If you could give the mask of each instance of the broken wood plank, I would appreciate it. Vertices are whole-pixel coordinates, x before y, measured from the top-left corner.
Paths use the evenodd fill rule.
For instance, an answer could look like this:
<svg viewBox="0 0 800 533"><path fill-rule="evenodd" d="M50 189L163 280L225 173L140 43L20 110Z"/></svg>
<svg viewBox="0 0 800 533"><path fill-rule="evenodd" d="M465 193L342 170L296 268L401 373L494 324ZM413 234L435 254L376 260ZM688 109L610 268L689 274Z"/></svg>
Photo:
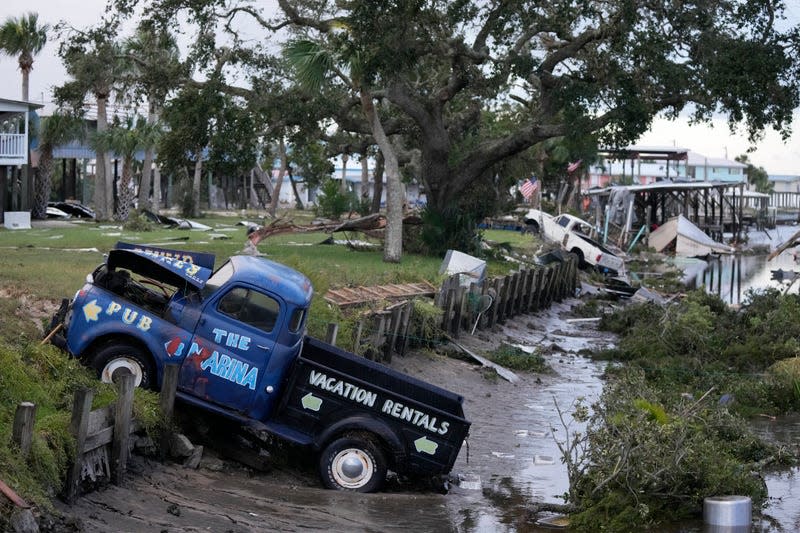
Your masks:
<svg viewBox="0 0 800 533"><path fill-rule="evenodd" d="M491 361L486 358L476 354L462 345L453 340L450 336L447 336L448 340L454 345L459 348L471 357L479 362L484 366L492 368L504 379L512 383L516 383L520 378L512 371L498 364Z"/></svg>
<svg viewBox="0 0 800 533"><path fill-rule="evenodd" d="M367 287L363 286L329 289L323 298L330 303L342 307L373 302L377 300L390 300L400 298L406 299L416 296L433 296L439 290L434 286L426 281L421 283L393 284Z"/></svg>

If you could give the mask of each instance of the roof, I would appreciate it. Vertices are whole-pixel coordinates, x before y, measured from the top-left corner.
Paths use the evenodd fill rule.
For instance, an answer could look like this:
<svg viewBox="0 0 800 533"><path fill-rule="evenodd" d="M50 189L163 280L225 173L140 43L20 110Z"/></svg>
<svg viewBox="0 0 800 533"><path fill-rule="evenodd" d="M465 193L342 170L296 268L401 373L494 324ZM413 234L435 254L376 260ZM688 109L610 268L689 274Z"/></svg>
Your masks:
<svg viewBox="0 0 800 533"><path fill-rule="evenodd" d="M234 268L237 281L248 283L254 286L266 288L279 295L286 301L295 305L305 306L309 304L313 293L313 289L310 280L299 272L285 265L260 257L239 255L230 257L230 261Z"/></svg>
<svg viewBox="0 0 800 533"><path fill-rule="evenodd" d="M665 181L648 184L623 186L617 185L604 188L595 188L587 190L587 194L594 195L600 195L607 194L616 189L625 189L631 192L663 191L678 190L721 189L741 186L743 182L719 182L715 181L701 182L678 182Z"/></svg>
<svg viewBox="0 0 800 533"><path fill-rule="evenodd" d="M747 165L736 161L723 158L708 157L702 154L695 152L689 152L688 160L687 164L690 166L701 167L705 166L712 167L739 168L746 169Z"/></svg>
<svg viewBox="0 0 800 533"><path fill-rule="evenodd" d="M800 181L800 175L768 175L768 181L777 182L784 182L791 183L795 182Z"/></svg>
<svg viewBox="0 0 800 533"><path fill-rule="evenodd" d="M28 111L43 108L43 104L39 104L28 101L0 98L0 111L24 111L24 109L18 109L21 108L27 108ZM13 108L11 109L2 109L5 107Z"/></svg>
<svg viewBox="0 0 800 533"><path fill-rule="evenodd" d="M612 148L604 148L598 151L602 155L611 159L634 159L658 161L675 160L685 160L690 150L681 147L659 146L631 145L631 146Z"/></svg>

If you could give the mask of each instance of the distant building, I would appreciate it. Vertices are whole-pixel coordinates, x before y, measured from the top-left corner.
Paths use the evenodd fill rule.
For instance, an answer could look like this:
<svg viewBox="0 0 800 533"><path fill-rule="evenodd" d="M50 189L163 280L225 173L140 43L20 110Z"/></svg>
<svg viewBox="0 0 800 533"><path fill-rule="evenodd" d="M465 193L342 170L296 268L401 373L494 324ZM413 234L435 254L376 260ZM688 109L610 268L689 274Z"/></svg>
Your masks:
<svg viewBox="0 0 800 533"><path fill-rule="evenodd" d="M768 181L773 184L773 191L779 193L786 193L784 192L796 193L800 192L800 175L768 175Z"/></svg>
<svg viewBox="0 0 800 533"><path fill-rule="evenodd" d="M708 182L737 183L746 182L747 178L745 172L747 165L729 159L708 157L702 154L684 148L674 147L648 147L635 145L616 150L600 151L605 160L601 163L588 168L588 175L583 175L581 188L605 187L612 184L643 185L664 181L683 182Z"/></svg>
<svg viewBox="0 0 800 533"><path fill-rule="evenodd" d="M26 211L30 209L33 195L32 181L33 173L29 168L29 150L33 137L31 133L31 123L39 119L33 111L40 109L43 105L23 101L0 98L0 222L4 221L4 212L9 211Z"/></svg>

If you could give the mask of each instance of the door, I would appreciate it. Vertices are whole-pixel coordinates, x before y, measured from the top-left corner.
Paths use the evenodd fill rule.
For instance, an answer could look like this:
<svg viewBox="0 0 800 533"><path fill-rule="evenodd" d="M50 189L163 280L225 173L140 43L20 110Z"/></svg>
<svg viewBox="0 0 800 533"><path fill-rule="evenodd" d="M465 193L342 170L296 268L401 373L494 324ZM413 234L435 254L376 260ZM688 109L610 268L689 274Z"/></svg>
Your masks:
<svg viewBox="0 0 800 533"><path fill-rule="evenodd" d="M263 374L273 353L282 323L285 306L278 297L246 285L236 285L211 298L206 304L193 336L191 346L181 369L179 384L181 390L208 401L219 404L244 414L248 413L254 402L259 399L259 404L272 403L270 398L263 398L269 391L262 390Z"/></svg>

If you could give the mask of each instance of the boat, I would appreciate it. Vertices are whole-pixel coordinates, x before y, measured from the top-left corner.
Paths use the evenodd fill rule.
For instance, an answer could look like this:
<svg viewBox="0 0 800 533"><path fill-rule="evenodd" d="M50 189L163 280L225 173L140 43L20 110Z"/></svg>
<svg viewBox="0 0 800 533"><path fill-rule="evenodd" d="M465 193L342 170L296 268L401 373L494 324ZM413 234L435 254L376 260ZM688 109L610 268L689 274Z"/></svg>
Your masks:
<svg viewBox="0 0 800 533"><path fill-rule="evenodd" d="M670 219L649 235L649 246L658 252L662 252L669 249L674 249L675 255L687 257L704 257L715 254L731 254L735 252L734 248L725 244L715 241L683 215L679 215Z"/></svg>

